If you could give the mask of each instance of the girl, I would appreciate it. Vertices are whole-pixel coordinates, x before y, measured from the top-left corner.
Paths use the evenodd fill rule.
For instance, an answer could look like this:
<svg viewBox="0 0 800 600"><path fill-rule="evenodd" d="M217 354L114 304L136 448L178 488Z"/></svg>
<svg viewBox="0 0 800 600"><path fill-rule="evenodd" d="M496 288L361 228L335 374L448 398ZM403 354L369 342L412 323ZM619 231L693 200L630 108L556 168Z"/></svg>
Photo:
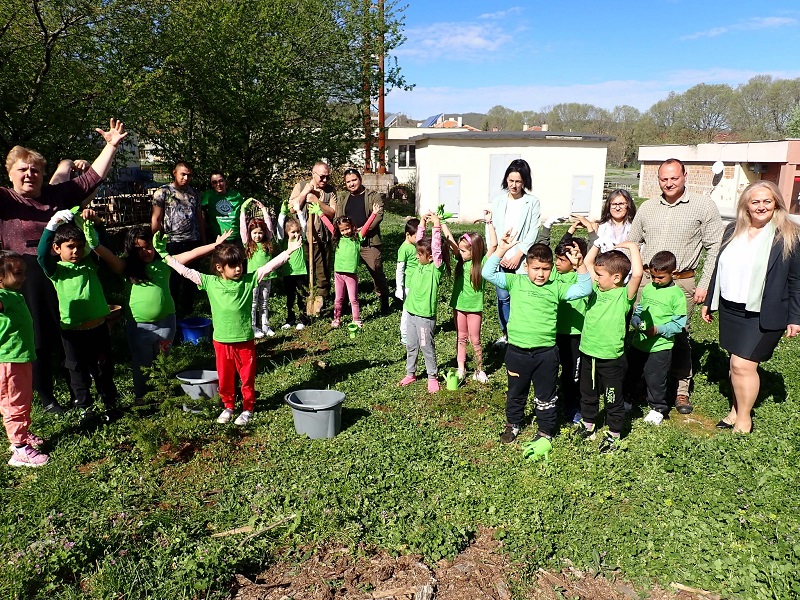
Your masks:
<svg viewBox="0 0 800 600"><path fill-rule="evenodd" d="M309 211L319 215L326 226L333 236L335 250L334 261L335 292L334 317L331 323L332 328L339 328L345 293L345 287L352 308L353 322L361 328L360 311L357 290L358 286L357 269L360 253L361 244L381 210L380 206L376 204L363 227L357 231L351 218L345 215L337 218L333 225L316 204L309 205Z"/></svg>
<svg viewBox="0 0 800 600"><path fill-rule="evenodd" d="M445 266L442 253L440 218L435 214L429 213L422 217L417 232L416 242L417 266L406 270L407 293L404 308L408 315L406 376L399 382L399 386L406 386L416 381L415 371L419 349L422 348L428 379L428 393L435 393L439 391L439 385L437 379L437 362L433 337L436 321L436 312L438 301L438 288ZM426 221L431 221L433 225L432 238L423 238Z"/></svg>
<svg viewBox="0 0 800 600"><path fill-rule="evenodd" d="M126 300L123 304L126 318L126 335L131 354L135 402L140 404L147 391L147 378L142 369L150 367L160 352L168 353L172 345L176 329L175 305L170 292L170 269L161 258L168 255L163 237L159 237L158 248L154 247L154 238L149 226L136 226L129 230L124 243L124 257L119 257L102 247L98 254L109 266L112 271L126 277L125 290ZM212 252L216 246L224 241L229 233L217 238L215 243L196 248L172 257L181 264L189 263Z"/></svg>
<svg viewBox="0 0 800 600"><path fill-rule="evenodd" d="M473 347L475 364L474 380L484 384L489 380L483 370L480 336L484 298L485 282L481 274L482 268L487 252L483 237L476 233L465 233L456 241L445 223L442 223L442 231L456 257L456 264L453 283L453 290L450 305L453 309L453 314L457 338L457 359L459 380L464 380L466 368L466 345L468 337ZM496 243L488 249L488 254L493 253L496 248ZM491 221L491 211L486 211L486 221Z"/></svg>
<svg viewBox="0 0 800 600"><path fill-rule="evenodd" d="M32 316L22 295L19 291L26 279L26 264L18 253L0 250L0 391L0 410L11 446L12 456L8 464L15 467L37 467L48 463L49 457L36 449L43 444L43 440L29 431L32 394L32 362L36 357Z"/></svg>
<svg viewBox="0 0 800 600"><path fill-rule="evenodd" d="M305 316L305 300L308 296L308 277L306 249L304 246L301 252L293 253L289 260L283 267L280 272L283 277L287 301L287 318L285 324L280 328L286 330L294 327L299 331L305 328L308 322ZM276 239L286 248L286 244L303 243L303 233L306 229L306 223L302 211L295 211L296 217L286 218L290 214L287 204L283 203L281 207L276 230ZM294 311L295 303L298 311L298 320L296 320Z"/></svg>
<svg viewBox="0 0 800 600"><path fill-rule="evenodd" d="M270 241L272 234L271 220L263 204L257 200L250 198L242 206L240 214L240 235L244 245L247 262L247 273L253 272L271 260L273 251L272 245ZM269 325L269 312L268 304L272 281L277 275L273 272L260 281L253 291L252 310L252 322L255 339L261 339L266 336L272 337L276 335ZM261 210L262 218L253 218L248 221L245 209L253 201Z"/></svg>
<svg viewBox="0 0 800 600"><path fill-rule="evenodd" d="M217 423L224 424L229 422L233 415L235 398L235 375L239 373L243 402L243 411L235 420L236 425L242 426L248 423L253 414L255 399L256 356L251 314L253 290L261 279L288 261L291 254L300 248L302 243L299 238L289 242L287 250L254 272L244 273L244 252L234 244L224 243L215 249L211 258L211 268L215 275L202 274L185 266L168 256L166 260L169 266L207 292L211 307L214 344L219 383L219 393L224 409L217 419Z"/></svg>

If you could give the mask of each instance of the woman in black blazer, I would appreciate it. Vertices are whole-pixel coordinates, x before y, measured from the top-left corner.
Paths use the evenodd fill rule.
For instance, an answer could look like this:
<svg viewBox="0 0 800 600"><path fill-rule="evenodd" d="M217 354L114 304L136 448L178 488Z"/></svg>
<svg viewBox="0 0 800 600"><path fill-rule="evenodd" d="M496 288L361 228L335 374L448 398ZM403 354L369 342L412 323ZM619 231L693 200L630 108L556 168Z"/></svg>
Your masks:
<svg viewBox="0 0 800 600"><path fill-rule="evenodd" d="M757 369L759 363L769 359L785 330L787 338L797 336L800 330L800 228L790 220L780 190L770 181L759 181L751 184L743 191L738 202L736 222L726 228L707 298L700 314L707 323L712 321L711 311L719 310L719 344L730 353L730 377L733 390L732 406L729 414L718 423L716 427L746 433L752 431L751 413L759 391L760 381Z"/></svg>

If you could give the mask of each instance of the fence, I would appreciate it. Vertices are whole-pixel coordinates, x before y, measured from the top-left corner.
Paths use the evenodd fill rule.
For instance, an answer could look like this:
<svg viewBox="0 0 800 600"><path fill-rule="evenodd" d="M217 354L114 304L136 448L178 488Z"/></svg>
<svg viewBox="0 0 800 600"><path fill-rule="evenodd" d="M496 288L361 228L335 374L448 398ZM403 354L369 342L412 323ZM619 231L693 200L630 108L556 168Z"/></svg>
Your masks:
<svg viewBox="0 0 800 600"><path fill-rule="evenodd" d="M90 206L105 223L108 228L120 228L140 224L150 223L152 207L151 194L121 194L119 195L96 198L91 202Z"/></svg>

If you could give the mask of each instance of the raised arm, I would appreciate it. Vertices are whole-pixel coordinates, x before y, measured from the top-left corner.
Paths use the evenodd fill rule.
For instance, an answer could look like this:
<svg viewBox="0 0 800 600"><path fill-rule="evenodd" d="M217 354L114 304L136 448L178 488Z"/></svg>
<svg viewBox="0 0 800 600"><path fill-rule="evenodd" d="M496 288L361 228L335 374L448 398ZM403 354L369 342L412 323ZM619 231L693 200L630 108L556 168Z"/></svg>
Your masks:
<svg viewBox="0 0 800 600"><path fill-rule="evenodd" d="M265 276L274 271L287 262L292 253L299 250L302 246L302 241L298 239L299 240L290 241L287 246L287 250L281 253L277 256L261 267L256 272L256 281L261 281Z"/></svg>
<svg viewBox="0 0 800 600"><path fill-rule="evenodd" d="M584 263L592 279L592 280L596 280L596 273L594 269L595 260L600 251L599 245L592 245L592 246L587 253L586 257L584 257Z"/></svg>
<svg viewBox="0 0 800 600"><path fill-rule="evenodd" d="M95 130L105 141L106 145L92 164L92 168L101 178L105 178L108 174L119 146L128 133L124 131L123 122L111 118L109 125L109 130L105 131L100 128Z"/></svg>
<svg viewBox="0 0 800 600"><path fill-rule="evenodd" d="M625 248L630 251L631 271L631 275L627 285L628 295L629 300L636 298L643 275L643 264L638 244L630 241L627 241L617 245L617 249Z"/></svg>
<svg viewBox="0 0 800 600"><path fill-rule="evenodd" d="M441 234L441 221L437 214L431 214L430 219L433 223L431 243L433 261L434 267L439 268L443 263L442 245Z"/></svg>
<svg viewBox="0 0 800 600"><path fill-rule="evenodd" d="M449 228L445 222L441 222L441 230L444 238L453 252L458 254L459 248L454 237L450 231Z"/></svg>
<svg viewBox="0 0 800 600"><path fill-rule="evenodd" d="M364 239L369 231L375 223L379 218L382 207L375 204L373 207L372 212L364 225L359 232L360 238Z"/></svg>
<svg viewBox="0 0 800 600"><path fill-rule="evenodd" d="M228 239L232 232L230 229L217 237L214 242L201 246L173 256L176 261L182 264L187 264L197 259L211 254L217 246L224 242Z"/></svg>
<svg viewBox="0 0 800 600"><path fill-rule="evenodd" d="M57 212L51 217L44 230L39 242L37 249L37 261L40 265L47 276L50 277L55 273L55 268L58 261L55 257L51 255L51 249L56 229L62 224L70 221L74 219L74 214L69 210L62 210Z"/></svg>

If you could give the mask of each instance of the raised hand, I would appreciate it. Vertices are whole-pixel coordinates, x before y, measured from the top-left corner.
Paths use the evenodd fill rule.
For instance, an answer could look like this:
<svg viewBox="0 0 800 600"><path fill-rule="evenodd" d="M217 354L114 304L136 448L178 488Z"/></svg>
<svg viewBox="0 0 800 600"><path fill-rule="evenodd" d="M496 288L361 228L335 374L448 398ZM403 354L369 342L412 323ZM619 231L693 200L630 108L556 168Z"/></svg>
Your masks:
<svg viewBox="0 0 800 600"><path fill-rule="evenodd" d="M124 131L124 127L122 122L111 118L110 121L109 130L105 131L98 127L95 131L102 136L106 143L115 147L118 147L120 143L129 133Z"/></svg>

